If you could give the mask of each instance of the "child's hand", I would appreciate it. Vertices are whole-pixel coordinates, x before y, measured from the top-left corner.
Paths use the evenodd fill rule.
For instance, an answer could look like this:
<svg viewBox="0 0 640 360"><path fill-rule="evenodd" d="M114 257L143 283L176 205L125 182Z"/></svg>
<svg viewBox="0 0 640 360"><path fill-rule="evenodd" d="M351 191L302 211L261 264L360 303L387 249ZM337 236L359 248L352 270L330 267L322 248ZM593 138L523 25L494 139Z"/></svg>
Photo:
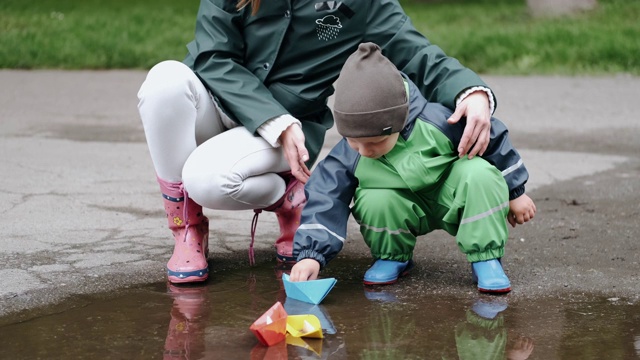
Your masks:
<svg viewBox="0 0 640 360"><path fill-rule="evenodd" d="M536 207L532 199L525 194L524 194L519 197L510 201L509 203L510 209L507 218L512 227L514 227L518 224L523 224L534 218L536 211Z"/></svg>
<svg viewBox="0 0 640 360"><path fill-rule="evenodd" d="M319 273L320 267L320 263L313 259L308 258L302 260L298 262L292 267L290 275L290 280L295 282L296 281L302 281L313 280L317 279Z"/></svg>

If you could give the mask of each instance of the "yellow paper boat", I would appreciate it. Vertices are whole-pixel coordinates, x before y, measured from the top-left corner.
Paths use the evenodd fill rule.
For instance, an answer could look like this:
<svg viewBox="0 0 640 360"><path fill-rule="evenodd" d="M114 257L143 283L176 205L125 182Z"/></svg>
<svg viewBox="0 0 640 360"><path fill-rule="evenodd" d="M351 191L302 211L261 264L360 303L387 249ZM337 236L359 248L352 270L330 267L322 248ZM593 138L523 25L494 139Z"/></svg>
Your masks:
<svg viewBox="0 0 640 360"><path fill-rule="evenodd" d="M319 319L314 315L291 315L287 316L287 320L286 329L289 334L294 337L323 338L322 328Z"/></svg>

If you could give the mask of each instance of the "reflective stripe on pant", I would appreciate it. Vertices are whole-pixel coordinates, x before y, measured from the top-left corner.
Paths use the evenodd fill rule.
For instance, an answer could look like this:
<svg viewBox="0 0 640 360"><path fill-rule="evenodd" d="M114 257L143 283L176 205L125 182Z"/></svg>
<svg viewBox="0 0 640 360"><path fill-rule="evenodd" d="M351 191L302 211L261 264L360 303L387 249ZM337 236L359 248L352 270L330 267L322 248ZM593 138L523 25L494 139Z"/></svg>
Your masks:
<svg viewBox="0 0 640 360"><path fill-rule="evenodd" d="M418 194L406 189L357 189L353 209L354 218L359 222L361 232L374 258L404 261L411 259L417 236L426 234L437 229L442 229L456 237L458 246L470 262L488 260L502 257L508 234L506 218L508 211L508 188L501 173L493 166L481 158L470 159L463 158L454 162L448 175L444 176L436 190Z"/></svg>

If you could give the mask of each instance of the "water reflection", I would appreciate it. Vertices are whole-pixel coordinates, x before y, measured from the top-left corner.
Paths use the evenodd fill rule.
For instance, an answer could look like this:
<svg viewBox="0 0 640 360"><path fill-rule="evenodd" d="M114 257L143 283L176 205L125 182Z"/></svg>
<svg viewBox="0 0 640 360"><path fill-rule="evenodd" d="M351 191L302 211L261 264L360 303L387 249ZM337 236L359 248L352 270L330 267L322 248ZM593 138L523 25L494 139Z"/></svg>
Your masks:
<svg viewBox="0 0 640 360"><path fill-rule="evenodd" d="M511 347L507 349L508 339L508 334L502 312L507 309L507 302L505 298L490 299L478 299L466 313L466 319L458 324L455 329L456 345L459 359L504 359L523 360L529 358L534 348L533 340L527 337L520 336L513 342Z"/></svg>
<svg viewBox="0 0 640 360"><path fill-rule="evenodd" d="M463 319L454 326L455 342L455 355L445 341L438 358L447 359L497 359L524 360L530 357L534 348L533 340L523 336L518 336L510 343L503 313L508 307L507 297L486 297L477 299L470 308L465 311ZM415 339L415 334L423 330L416 323L415 319L420 317L398 317L389 311L374 312L370 317L371 323L367 332L367 347L360 352L360 357L366 359L376 359L419 358L421 355L412 350L416 344L411 341L403 341L403 339ZM401 301L393 291L388 291L383 287L365 287L364 294L368 300L385 304L392 304Z"/></svg>
<svg viewBox="0 0 640 360"><path fill-rule="evenodd" d="M315 315L320 321L323 333L328 334L336 334L336 329L334 324L325 309L323 305L318 305L307 303L290 298L286 298L284 305L285 310L288 315L304 315L308 314Z"/></svg>
<svg viewBox="0 0 640 360"><path fill-rule="evenodd" d="M303 302L293 299L287 298L284 304L285 309L289 315L301 315L308 314L315 315L320 321L324 337L321 339L287 337L287 344L294 345L289 347L292 351L292 355L296 358L327 359L346 359L346 348L341 336L336 336L337 330L328 312L322 304L316 305Z"/></svg>
<svg viewBox="0 0 640 360"><path fill-rule="evenodd" d="M168 284L168 293L173 300L170 313L170 319L164 348L163 359L198 359L203 357L205 346L205 340L204 336L206 327L209 322L209 315L211 308L206 302L208 291L207 287L203 286L187 286L189 285L177 286L172 284Z"/></svg>
<svg viewBox="0 0 640 360"><path fill-rule="evenodd" d="M355 306L359 310L364 310L359 319L346 317L339 312L345 322L357 320L354 328L338 329L325 306L307 303L286 297L281 281L283 271L276 269L275 280L278 285L272 299L265 298L262 289L264 278L257 278L254 273L248 276L246 289L251 300L251 308L264 310L270 301L281 301L288 315L314 314L320 321L325 338L321 339L296 338L288 336L286 340L273 346L265 346L256 341L249 355L250 359L337 359L359 358L364 359L409 359L435 355L443 359L528 359L534 348L533 340L519 335L514 339L509 339L504 314L508 307L507 297L480 297L470 307L462 308L457 322L447 321L439 324L436 337L432 334L426 342L417 343L421 333L429 334L430 330L424 328L424 313L412 314L412 304L399 297L397 288L363 286L367 306ZM184 286L168 285L168 293L173 300L164 351L164 359L201 359L212 353L206 351L206 328L212 325L211 310L216 305L209 303L210 288L206 286ZM341 307L358 302L346 300L334 299L334 303ZM225 354L225 349L218 349L217 354ZM231 336L230 332L224 330L225 336ZM364 321L361 328L356 324Z"/></svg>
<svg viewBox="0 0 640 360"><path fill-rule="evenodd" d="M628 359L637 357L640 350L640 304L617 299L597 297L566 300L551 297L532 300L523 300L508 296L490 296L462 290L457 295L443 295L422 286L427 280L415 276L389 287L364 287L360 275L346 265L342 273L330 275L339 279L335 287L320 305L313 305L286 298L278 271L271 266L215 273L206 284L196 286L157 284L116 294L71 299L65 307L56 307L46 315L31 316L23 314L13 322L6 320L0 328L0 358L15 359L273 359L598 359ZM271 347L261 346L248 327L277 301L281 301L289 314L313 314L320 319L325 337L321 339L289 339Z"/></svg>

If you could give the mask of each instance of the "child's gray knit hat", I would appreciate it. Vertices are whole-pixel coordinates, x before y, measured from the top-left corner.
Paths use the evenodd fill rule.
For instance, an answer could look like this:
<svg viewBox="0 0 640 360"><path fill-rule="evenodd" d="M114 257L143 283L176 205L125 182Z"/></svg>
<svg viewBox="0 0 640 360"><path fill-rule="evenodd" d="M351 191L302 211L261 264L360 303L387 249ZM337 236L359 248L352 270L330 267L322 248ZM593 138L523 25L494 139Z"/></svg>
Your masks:
<svg viewBox="0 0 640 360"><path fill-rule="evenodd" d="M379 46L373 43L362 43L354 53L347 59L335 84L335 99L333 109L337 130L342 136L351 138L381 136L401 131L408 116L408 100L403 78L398 70L390 60L383 56Z"/></svg>

